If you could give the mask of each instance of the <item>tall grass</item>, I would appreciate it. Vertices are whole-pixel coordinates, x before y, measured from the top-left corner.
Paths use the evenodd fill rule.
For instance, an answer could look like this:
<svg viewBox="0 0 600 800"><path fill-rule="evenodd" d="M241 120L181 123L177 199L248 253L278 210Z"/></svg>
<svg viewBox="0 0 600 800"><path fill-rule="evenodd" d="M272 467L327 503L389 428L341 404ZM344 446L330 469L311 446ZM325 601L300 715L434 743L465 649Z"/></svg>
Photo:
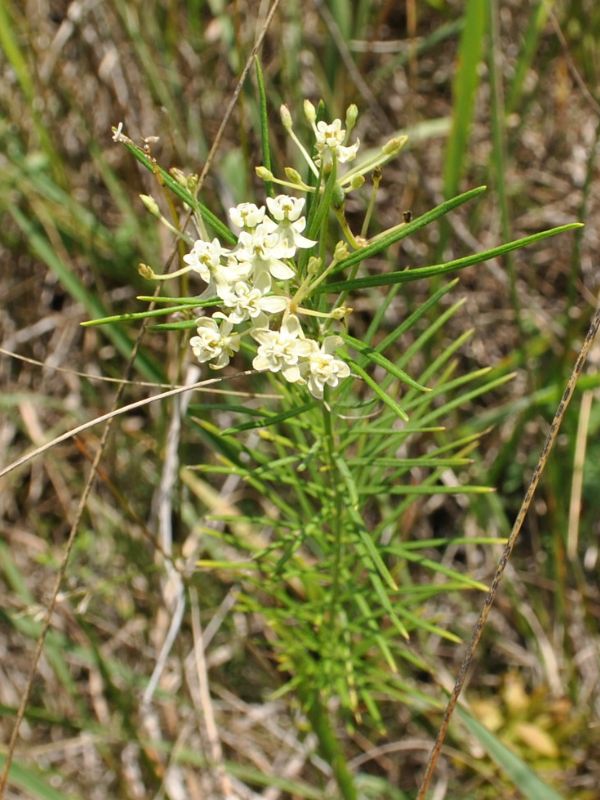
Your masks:
<svg viewBox="0 0 600 800"><path fill-rule="evenodd" d="M282 100L297 108L305 95L324 98L332 116L354 101L364 110L358 134L371 149L406 126L404 80L410 81L415 130L405 159L387 166L369 235L380 238L366 270L350 255L321 290L354 298L355 322L345 341L364 395L342 387L340 418L328 419L320 406L248 375L206 388L187 407L174 398L139 408L121 424L103 458L75 544L23 727L29 750L20 746L10 774L11 785L31 797L176 796L178 791L276 797L408 797L414 792L425 753L401 748L436 731L444 697L464 636L493 570L493 541L506 536L589 314L594 286L583 269L594 241L578 233L544 242L535 232L594 215L594 138L588 139L582 193L571 183L552 194L556 157L542 130L565 59L549 24L551 3L540 2L507 16L474 1L458 12L424 5L413 20L418 38L389 54L376 52L379 40L405 38L403 10L365 3L282 4L265 41L262 81L248 80L200 198L217 228L229 205L264 192L252 173L257 162L299 166L284 137L271 123ZM134 353L139 319L78 330L78 320L144 311L151 293L135 271L138 261L167 266L182 255L134 197L154 193L174 225L180 222L178 202L197 205L172 174L151 168L155 162L198 174L266 11L242 4L100 4L79 20L26 16L19 3L0 2L0 42L3 54L0 196L6 315L3 348L47 365L21 364L3 353L5 462L110 408L112 385ZM548 471L524 547L525 571L519 557L483 650L466 712L450 735L466 761L450 765L450 792L484 798L520 788L532 797L593 796L594 767L576 765L575 739L590 754L595 667L574 656L598 646L593 583L597 413L578 426L579 393ZM0 706L9 733L65 539L98 440L91 429L3 480L2 634L11 656ZM127 402L195 377L186 362L186 285L165 293L156 313L179 309L168 333L155 316L135 358ZM584 12L574 6L562 19L573 64L593 86L593 61L575 30ZM565 561L571 470L587 434L589 455L579 468L579 512L570 515L570 560ZM122 120L140 146L136 160L110 141L110 127ZM528 164L527 136L533 137L548 157L543 179ZM164 650L177 618L178 579L189 602L173 650ZM520 667L521 704L511 701L505 672ZM365 189L346 209L352 227L370 197ZM160 682L151 705L141 703L158 660ZM384 237L408 210L414 213L400 236ZM597 392L598 375L583 376L579 391ZM464 289L444 282L443 274L461 270ZM199 652L204 652L211 690L203 686ZM433 388L428 394L403 383L407 377ZM174 486L168 506L156 487ZM402 433L395 422L404 412L411 419ZM486 195L468 189L484 182L492 188ZM510 242L535 245L523 256ZM200 629L194 620L194 591L198 594ZM486 756L471 758L474 739ZM458 474L465 492L453 499Z"/></svg>

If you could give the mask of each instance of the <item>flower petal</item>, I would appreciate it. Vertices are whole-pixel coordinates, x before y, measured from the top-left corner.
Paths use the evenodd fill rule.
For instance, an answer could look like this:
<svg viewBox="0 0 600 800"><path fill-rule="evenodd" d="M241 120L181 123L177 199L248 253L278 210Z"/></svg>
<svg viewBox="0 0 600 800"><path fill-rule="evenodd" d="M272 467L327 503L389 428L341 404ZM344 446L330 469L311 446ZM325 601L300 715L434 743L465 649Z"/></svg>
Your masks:
<svg viewBox="0 0 600 800"><path fill-rule="evenodd" d="M279 280L287 280L293 278L295 274L293 270L290 267L279 260L273 260L269 261L269 270L272 276Z"/></svg>
<svg viewBox="0 0 600 800"><path fill-rule="evenodd" d="M269 313L275 314L284 311L288 304L287 298L280 296L271 296L269 297L264 297L260 302L261 309Z"/></svg>

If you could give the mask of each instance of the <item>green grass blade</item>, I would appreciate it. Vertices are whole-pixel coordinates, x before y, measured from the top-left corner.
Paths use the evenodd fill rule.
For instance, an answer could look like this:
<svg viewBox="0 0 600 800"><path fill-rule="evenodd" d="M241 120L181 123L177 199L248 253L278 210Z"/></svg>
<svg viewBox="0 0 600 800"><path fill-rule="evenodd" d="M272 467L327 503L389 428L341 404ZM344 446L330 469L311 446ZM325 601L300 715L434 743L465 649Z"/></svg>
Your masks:
<svg viewBox="0 0 600 800"><path fill-rule="evenodd" d="M258 90L259 100L259 109L260 131L262 151L262 164L271 172L272 166L269 132L268 105L263 73L260 61L257 55L255 58L255 72ZM272 197L274 194L273 182L269 181L264 182L266 193Z"/></svg>
<svg viewBox="0 0 600 800"><path fill-rule="evenodd" d="M482 56L485 37L486 11L487 3L480 0L468 0L464 16L464 25L459 46L458 63L453 82L453 104L452 125L445 156L443 181L444 187L444 195L448 198L456 194L463 169L470 128L472 120L476 93L479 83L479 65Z"/></svg>
<svg viewBox="0 0 600 800"><path fill-rule="evenodd" d="M489 46L488 65L491 108L492 152L490 167L498 200L500 216L500 228L502 239L508 241L512 236L506 179L506 134L504 98L502 82L502 74L499 64L501 53L498 16L499 12L497 0L490 0L487 4L487 13L489 32ZM509 280L511 302L520 334L522 339L523 330L521 312L521 305L517 289L515 264L511 256L507 255L506 264Z"/></svg>
<svg viewBox="0 0 600 800"><path fill-rule="evenodd" d="M73 298L82 304L90 316L105 316L105 309L98 299L85 288L83 284L61 259L48 242L18 208L10 207L10 212L16 222L26 236L32 251L37 257L44 261L47 265L57 276L65 288ZM144 377L155 382L164 382L164 376L161 371L145 354L140 352L136 359L136 365ZM131 354L132 345L127 336L119 328L108 328L106 334L121 354L127 357Z"/></svg>
<svg viewBox="0 0 600 800"><path fill-rule="evenodd" d="M522 46L507 96L506 107L506 115L510 114L516 111L522 96L526 77L531 67L538 44L552 7L554 0L538 0L536 8L528 14L529 19Z"/></svg>
<svg viewBox="0 0 600 800"><path fill-rule="evenodd" d="M530 800L564 800L563 796L543 782L522 759L510 750L491 732L483 725L472 717L464 708L458 705L457 710L459 716L470 732L485 749L490 756L517 788L519 793Z"/></svg>
<svg viewBox="0 0 600 800"><path fill-rule="evenodd" d="M9 774L9 783L20 788L32 800L80 800L80 795L66 794L54 788L48 781L52 776L44 777L43 774L31 767L24 765L17 761L12 762ZM0 753L0 768L5 764L5 756Z"/></svg>
<svg viewBox="0 0 600 800"><path fill-rule="evenodd" d="M51 140L48 129L36 104L38 100L38 90L26 59L18 44L20 37L18 27L13 25L13 21L7 3L3 0L0 4L0 48L13 69L22 92L29 106L31 117L39 143L48 157L55 175L61 184L65 184L64 165Z"/></svg>

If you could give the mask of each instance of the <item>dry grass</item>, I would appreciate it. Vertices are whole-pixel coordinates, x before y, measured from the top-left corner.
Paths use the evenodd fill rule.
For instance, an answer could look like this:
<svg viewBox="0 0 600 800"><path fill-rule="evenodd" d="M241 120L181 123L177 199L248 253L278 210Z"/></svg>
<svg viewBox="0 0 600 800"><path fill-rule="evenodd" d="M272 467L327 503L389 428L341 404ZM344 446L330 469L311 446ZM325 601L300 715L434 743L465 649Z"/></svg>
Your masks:
<svg viewBox="0 0 600 800"><path fill-rule="evenodd" d="M211 484L180 467L207 458L208 445L181 420L182 406L172 402L146 405L118 421L102 460L78 533L21 732L17 761L36 765L66 798L243 798L334 797L331 775L290 698L270 699L281 682L262 618L235 610L237 583L229 574L197 571L195 560L215 550L204 516L233 511L245 500L238 483ZM199 172L268 5L233 2L219 16L203 3L171 4L4 1L23 61L1 60L0 238L0 448L4 462L111 408L124 365L130 342L78 327L98 299L109 309L131 310L142 284L134 272L139 259L161 266L171 255L172 241L158 235L134 195L157 192L156 185L111 138L110 126L122 120L131 137L161 136L151 148L162 164ZM451 530L505 534L598 293L600 191L595 162L600 116L574 74L593 87L585 40L569 31L574 12L559 19L567 36L565 51L551 22L545 26L522 101L507 122L506 174L511 234L515 237L583 217L588 225L577 243L565 236L514 256L522 320L517 326L505 264L491 262L463 273L459 291L467 299L454 334L472 324L477 328L464 360L518 371L518 379L486 401L495 429L485 440L480 470L499 489L498 498L460 507L458 502L433 500L416 507L411 523L423 538ZM577 395L503 594L494 609L470 698L479 716L568 797L593 800L600 775L600 599L597 586L599 521L597 375L600 353L597 345L588 371L592 405L586 430L577 427L583 395ZM363 37L335 52L336 25L321 5L283 4L267 35L262 58L272 105L322 95L338 115L353 100L365 111L358 134L368 146L421 121L447 117L452 111L450 85L456 54L456 36L410 57L405 12L389 3L376 4ZM4 478L0 495L0 729L7 740L25 683L35 639L101 432L93 427ZM342 733L351 764L410 793L423 766L438 719L390 702L385 736L366 726ZM397 166L386 169L379 206L382 224L393 224L407 208L418 214L441 200L445 134L415 142ZM204 191L207 205L226 208L247 189L236 177L259 158L252 87L243 92ZM506 781L474 742L457 733L439 775L438 796L509 797ZM195 377L183 363L176 339L150 332L143 341L144 364L124 391L122 404L148 396L151 384L180 384ZM446 255L455 257L502 241L496 191L474 209L454 214ZM489 181L491 136L488 83L480 88L465 186ZM527 13L518 2L501 3L499 52L505 77L514 67ZM578 515L570 522L573 552L566 554L575 437L588 442ZM448 550L444 558L485 582L494 572L494 552ZM447 684L458 663L459 650L435 639L423 643ZM430 264L436 240L406 240L394 256L400 263ZM461 598L438 609L440 624L459 616L465 635L477 615L477 602ZM445 13L419 10L419 42L460 13L457 5ZM392 306L399 319L428 289L415 285ZM367 323L377 300L369 295L357 307L357 327ZM462 426L485 427L487 408L478 405ZM386 72L396 54L379 51L391 40L409 59ZM184 585L198 604L177 616ZM6 797L30 797L23 785ZM250 384L243 378L230 384L244 392Z"/></svg>

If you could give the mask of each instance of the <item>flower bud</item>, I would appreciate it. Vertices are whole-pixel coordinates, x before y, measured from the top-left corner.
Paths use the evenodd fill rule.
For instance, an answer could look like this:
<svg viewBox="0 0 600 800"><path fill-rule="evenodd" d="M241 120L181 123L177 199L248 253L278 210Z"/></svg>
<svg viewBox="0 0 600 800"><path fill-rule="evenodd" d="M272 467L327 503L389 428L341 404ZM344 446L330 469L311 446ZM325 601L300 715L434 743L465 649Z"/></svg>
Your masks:
<svg viewBox="0 0 600 800"><path fill-rule="evenodd" d="M282 104L280 108L280 115L283 126L287 129L291 129L293 124L291 115L286 105Z"/></svg>
<svg viewBox="0 0 600 800"><path fill-rule="evenodd" d="M123 122L119 122L117 127L112 126L113 138L112 136L114 142L125 142L130 140L123 133Z"/></svg>
<svg viewBox="0 0 600 800"><path fill-rule="evenodd" d="M382 148L382 152L387 155L392 155L400 151L407 141L408 137L406 136L402 136L398 137L394 137L384 144Z"/></svg>
<svg viewBox="0 0 600 800"><path fill-rule="evenodd" d="M347 244L343 241L339 241L336 245L334 251L334 258L337 263L342 260L348 256L349 252Z"/></svg>
<svg viewBox="0 0 600 800"><path fill-rule="evenodd" d="M289 167L284 168L284 172L289 181L294 184L299 185L305 185L299 172L293 168Z"/></svg>
<svg viewBox="0 0 600 800"><path fill-rule="evenodd" d="M148 280L153 280L155 277L155 273L149 265L143 263L139 263L138 268L138 272L140 276Z"/></svg>
<svg viewBox="0 0 600 800"><path fill-rule="evenodd" d="M341 320L349 316L352 312L353 308L345 306L341 306L333 310L330 315L332 319L337 320Z"/></svg>
<svg viewBox="0 0 600 800"><path fill-rule="evenodd" d="M307 266L307 274L311 276L316 274L320 271L322 263L322 259L312 255L309 259Z"/></svg>
<svg viewBox="0 0 600 800"><path fill-rule="evenodd" d="M365 182L365 178L364 175L356 175L351 178L350 185L351 190L355 190L363 186Z"/></svg>
<svg viewBox="0 0 600 800"><path fill-rule="evenodd" d="M263 166L257 166L255 169L256 175L261 179L267 181L272 181L274 177L272 172Z"/></svg>
<svg viewBox="0 0 600 800"><path fill-rule="evenodd" d="M140 194L139 196L146 209L150 212L149 213L156 217L160 217L161 213L158 205L156 201L152 196Z"/></svg>
<svg viewBox="0 0 600 800"><path fill-rule="evenodd" d="M346 114L345 123L348 134L349 134L356 124L357 119L358 115L358 109L355 104L351 104L347 109Z"/></svg>
<svg viewBox="0 0 600 800"><path fill-rule="evenodd" d="M305 99L304 104L304 112L306 117L308 121L311 125L315 123L316 119L316 110L314 106L310 100Z"/></svg>
<svg viewBox="0 0 600 800"><path fill-rule="evenodd" d="M171 167L169 170L170 175L181 185L184 187L187 187L187 177L184 172L180 169L176 167Z"/></svg>

